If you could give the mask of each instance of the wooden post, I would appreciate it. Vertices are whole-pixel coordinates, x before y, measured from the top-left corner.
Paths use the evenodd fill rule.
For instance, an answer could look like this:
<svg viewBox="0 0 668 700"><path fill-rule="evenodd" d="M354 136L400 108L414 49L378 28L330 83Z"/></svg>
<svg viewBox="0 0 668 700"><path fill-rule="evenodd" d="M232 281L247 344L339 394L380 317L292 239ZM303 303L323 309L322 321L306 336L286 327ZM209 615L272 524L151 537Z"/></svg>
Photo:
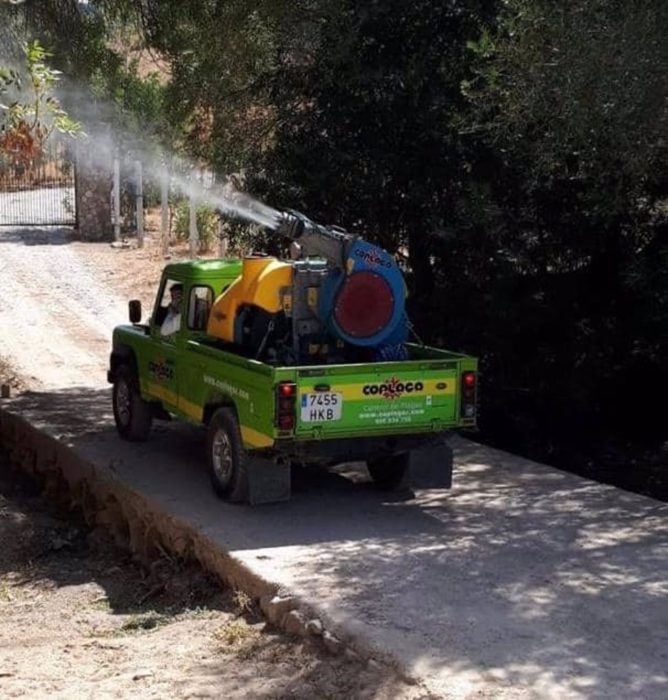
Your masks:
<svg viewBox="0 0 668 700"><path fill-rule="evenodd" d="M144 244L143 198L143 178L142 163L138 160L136 163L136 219L137 231L138 247L142 248Z"/></svg>
<svg viewBox="0 0 668 700"><path fill-rule="evenodd" d="M168 200L169 196L169 178L166 173L163 177L161 184L161 230L162 250L164 255L169 255L169 204Z"/></svg>
<svg viewBox="0 0 668 700"><path fill-rule="evenodd" d="M196 257L198 250L198 235L196 215L197 213L197 203L195 197L191 193L189 202L190 208L189 233L190 253L192 257Z"/></svg>
<svg viewBox="0 0 668 700"><path fill-rule="evenodd" d="M218 218L218 254L220 258L226 257L229 245L229 241L227 233L227 229L224 222L222 217L220 215Z"/></svg>
<svg viewBox="0 0 668 700"><path fill-rule="evenodd" d="M113 194L114 216L114 241L120 241L121 230L120 211L120 162L118 158L115 158L113 165Z"/></svg>

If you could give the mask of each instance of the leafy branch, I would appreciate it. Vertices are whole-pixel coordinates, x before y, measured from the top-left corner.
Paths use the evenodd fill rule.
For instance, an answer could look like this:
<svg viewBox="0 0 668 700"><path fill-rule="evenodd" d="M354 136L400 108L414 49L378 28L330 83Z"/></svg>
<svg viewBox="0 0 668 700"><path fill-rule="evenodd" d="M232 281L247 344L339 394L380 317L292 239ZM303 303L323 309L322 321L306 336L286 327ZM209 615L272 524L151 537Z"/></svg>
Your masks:
<svg viewBox="0 0 668 700"><path fill-rule="evenodd" d="M0 103L0 152L6 153L16 162L25 162L33 160L40 155L48 139L54 131L75 138L83 134L82 126L65 111L53 93L55 87L62 73L48 66L47 59L52 55L36 40L23 45L25 59L25 81L19 71L13 68L0 66L0 98L11 95L15 100Z"/></svg>

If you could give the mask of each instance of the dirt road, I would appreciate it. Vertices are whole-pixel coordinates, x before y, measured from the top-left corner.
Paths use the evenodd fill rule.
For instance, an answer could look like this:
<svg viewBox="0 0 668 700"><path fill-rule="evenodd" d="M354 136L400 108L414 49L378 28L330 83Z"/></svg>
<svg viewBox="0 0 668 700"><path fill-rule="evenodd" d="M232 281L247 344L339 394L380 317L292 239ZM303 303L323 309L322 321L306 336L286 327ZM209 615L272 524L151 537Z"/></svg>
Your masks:
<svg viewBox="0 0 668 700"><path fill-rule="evenodd" d="M34 229L14 229L0 228L0 282L3 291L0 295L0 326L2 333L0 352L33 387L56 388L99 385L103 382L110 341L110 329L127 318L126 303L100 281L99 272L71 244L73 239L70 230L56 228Z"/></svg>

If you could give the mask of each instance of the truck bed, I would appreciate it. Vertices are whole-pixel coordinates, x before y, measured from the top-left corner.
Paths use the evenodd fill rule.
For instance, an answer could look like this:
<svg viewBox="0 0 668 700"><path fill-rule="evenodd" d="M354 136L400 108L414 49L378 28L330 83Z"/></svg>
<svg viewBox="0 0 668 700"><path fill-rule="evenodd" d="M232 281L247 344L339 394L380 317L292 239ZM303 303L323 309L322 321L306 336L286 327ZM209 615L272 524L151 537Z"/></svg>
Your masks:
<svg viewBox="0 0 668 700"><path fill-rule="evenodd" d="M437 432L474 424L476 420L460 416L460 382L463 372L477 370L477 361L470 356L426 346L409 345L410 360L389 362L277 367L241 356L206 340L192 341L188 344L192 351L218 361L206 363L205 383L213 384L211 376L222 385L228 383L244 395L275 397L276 386L282 383L293 384L296 404L294 430L287 432L265 422L265 430L270 431L274 439L317 440L361 436ZM269 410L269 405L257 407L262 414Z"/></svg>

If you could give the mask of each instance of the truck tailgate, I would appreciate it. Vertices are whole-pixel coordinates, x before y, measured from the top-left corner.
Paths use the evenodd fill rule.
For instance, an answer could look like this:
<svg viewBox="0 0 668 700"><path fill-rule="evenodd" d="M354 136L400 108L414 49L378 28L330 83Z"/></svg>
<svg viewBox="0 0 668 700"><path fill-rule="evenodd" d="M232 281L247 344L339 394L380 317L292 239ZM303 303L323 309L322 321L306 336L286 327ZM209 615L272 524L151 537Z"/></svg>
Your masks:
<svg viewBox="0 0 668 700"><path fill-rule="evenodd" d="M321 438L360 434L388 434L392 433L436 431L455 425L457 418L457 387L459 371L458 361L432 361L416 360L393 363L378 363L374 365L338 365L315 367L299 370L297 374L297 422L296 437L312 437Z"/></svg>

